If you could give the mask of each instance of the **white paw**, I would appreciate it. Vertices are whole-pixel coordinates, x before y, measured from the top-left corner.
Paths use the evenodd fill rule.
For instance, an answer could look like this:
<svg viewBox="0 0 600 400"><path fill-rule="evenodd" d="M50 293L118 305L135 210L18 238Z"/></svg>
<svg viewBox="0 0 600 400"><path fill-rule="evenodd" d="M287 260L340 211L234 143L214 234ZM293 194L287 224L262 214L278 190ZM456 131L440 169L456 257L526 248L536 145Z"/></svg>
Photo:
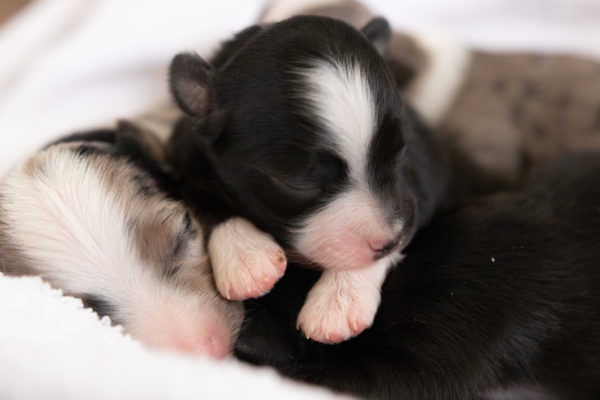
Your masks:
<svg viewBox="0 0 600 400"><path fill-rule="evenodd" d="M211 235L208 247L216 285L221 295L229 300L241 300L261 296L267 293L284 274L287 264L287 260L283 251L271 235L261 231L245 219L236 216L216 226Z"/></svg>
<svg viewBox="0 0 600 400"><path fill-rule="evenodd" d="M369 282L362 283L354 278L347 278L354 272L343 271L345 272L325 271L320 279L310 291L297 319L297 328L302 330L307 338L324 343L338 343L357 335L372 325L380 302L380 287Z"/></svg>

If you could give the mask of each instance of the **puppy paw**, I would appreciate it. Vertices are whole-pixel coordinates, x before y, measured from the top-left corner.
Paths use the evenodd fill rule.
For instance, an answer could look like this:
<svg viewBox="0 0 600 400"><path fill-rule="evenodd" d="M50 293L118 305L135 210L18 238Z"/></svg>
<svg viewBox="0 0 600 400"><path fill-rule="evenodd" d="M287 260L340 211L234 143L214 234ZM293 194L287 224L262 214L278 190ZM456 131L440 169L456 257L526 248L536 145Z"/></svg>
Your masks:
<svg viewBox="0 0 600 400"><path fill-rule="evenodd" d="M380 302L380 292L379 287L368 284L363 285L359 282L344 282L348 274L352 272L336 272L326 271L309 293L297 319L297 328L302 330L306 337L315 341L332 344L344 341L361 333L372 324Z"/></svg>
<svg viewBox="0 0 600 400"><path fill-rule="evenodd" d="M261 231L245 219L237 217L228 220L216 226L211 235L208 247L216 285L221 295L230 300L242 300L261 296L270 291L273 286L284 274L287 264L287 260L283 251L270 234Z"/></svg>

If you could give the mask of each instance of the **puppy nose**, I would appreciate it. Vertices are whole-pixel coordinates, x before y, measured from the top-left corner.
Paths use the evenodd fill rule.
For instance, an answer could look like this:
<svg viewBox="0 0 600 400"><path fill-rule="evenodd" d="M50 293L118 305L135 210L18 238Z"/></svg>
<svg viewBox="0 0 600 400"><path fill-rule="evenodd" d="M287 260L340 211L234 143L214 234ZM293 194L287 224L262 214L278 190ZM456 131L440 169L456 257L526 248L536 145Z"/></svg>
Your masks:
<svg viewBox="0 0 600 400"><path fill-rule="evenodd" d="M392 252L400 242L400 235L397 236L397 237L387 242L382 246L378 248L374 248L372 247L375 253L374 258L376 259L380 259Z"/></svg>

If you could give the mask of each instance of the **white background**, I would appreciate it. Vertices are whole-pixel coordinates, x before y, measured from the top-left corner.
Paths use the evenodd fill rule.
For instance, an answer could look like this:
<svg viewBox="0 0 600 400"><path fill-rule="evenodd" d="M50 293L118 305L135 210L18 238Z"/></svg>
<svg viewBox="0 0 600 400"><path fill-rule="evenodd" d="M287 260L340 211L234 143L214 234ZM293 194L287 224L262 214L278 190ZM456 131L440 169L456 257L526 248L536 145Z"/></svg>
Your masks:
<svg viewBox="0 0 600 400"><path fill-rule="evenodd" d="M173 54L181 50L195 50L206 57L226 37L255 21L266 1L260 0L105 0L37 0L0 29L0 175L17 160L56 136L78 129L109 124L117 118L131 117L167 100L166 69ZM441 32L481 48L500 50L521 49L556 50L591 55L600 58L600 0L365 0L366 4L389 20L395 27Z"/></svg>

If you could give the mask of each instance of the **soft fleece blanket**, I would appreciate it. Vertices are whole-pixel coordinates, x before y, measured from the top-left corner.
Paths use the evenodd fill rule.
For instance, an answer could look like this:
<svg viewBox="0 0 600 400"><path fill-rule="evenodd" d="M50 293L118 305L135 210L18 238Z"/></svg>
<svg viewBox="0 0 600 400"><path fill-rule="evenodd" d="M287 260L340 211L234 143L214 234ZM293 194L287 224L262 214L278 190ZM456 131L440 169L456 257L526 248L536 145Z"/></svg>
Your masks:
<svg viewBox="0 0 600 400"><path fill-rule="evenodd" d="M193 50L208 57L221 40L256 20L265 2L245 0L198 1L194 0L36 0L0 29L0 176L18 160L56 136L76 130L111 124L116 119L136 116L167 103L166 71L170 57L179 50ZM108 398L171 399L204 398L209 399L330 398L333 394L292 383L265 369L250 368L234 361L220 363L146 348L82 306L79 300L64 296L36 278L14 278L0 275L0 399L103 399ZM450 2L443 0L365 0L366 4L386 17L398 28L445 32L473 46L497 50L521 50L562 51L600 57L600 3L596 0L463 0Z"/></svg>
<svg viewBox="0 0 600 400"><path fill-rule="evenodd" d="M107 318L101 319L89 309L85 309L79 299L62 295L60 291L52 288L38 278L20 278L8 277L0 275L0 398L5 400L48 399L232 399L303 399L320 399L341 398L327 392L283 380L273 370L253 368L232 361L219 363L215 361L146 348L122 333L120 327L111 326Z"/></svg>

